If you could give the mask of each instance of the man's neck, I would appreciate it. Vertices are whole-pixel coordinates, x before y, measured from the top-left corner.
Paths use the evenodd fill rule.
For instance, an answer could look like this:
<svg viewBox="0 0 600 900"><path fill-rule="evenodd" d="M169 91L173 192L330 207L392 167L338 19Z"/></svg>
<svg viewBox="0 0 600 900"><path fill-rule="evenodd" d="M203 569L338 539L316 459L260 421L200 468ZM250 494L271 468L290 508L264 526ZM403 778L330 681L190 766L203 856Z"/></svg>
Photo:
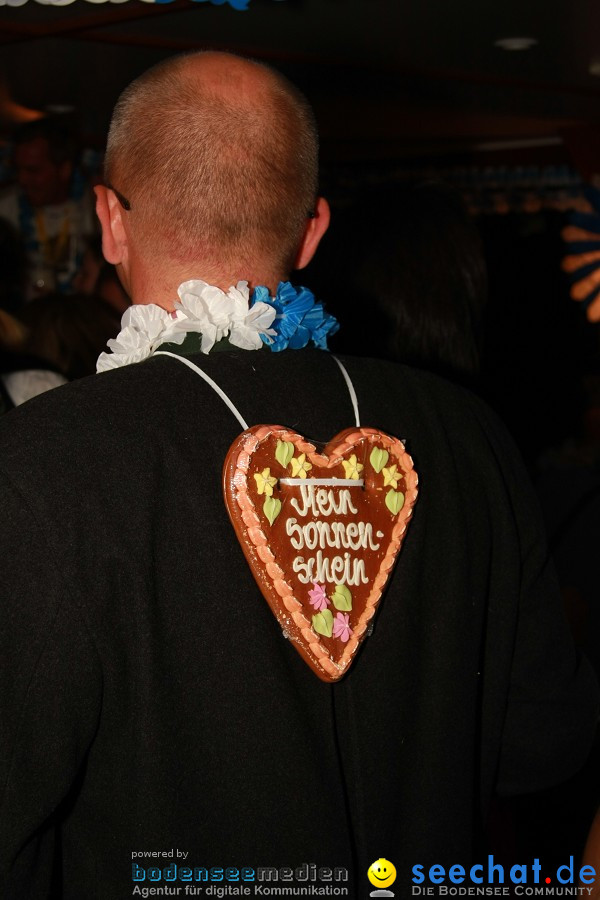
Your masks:
<svg viewBox="0 0 600 900"><path fill-rule="evenodd" d="M240 281L247 281L251 292L257 285L263 285L269 288L272 295L276 293L279 282L286 279L285 274L275 275L265 272L255 277L251 274L244 273L236 276L221 275L208 271L199 266L196 271L193 265L185 274L168 274L137 278L134 276L131 281L130 295L134 304L155 304L171 312L178 298L177 289L183 282L191 280L200 280L219 288L226 292Z"/></svg>

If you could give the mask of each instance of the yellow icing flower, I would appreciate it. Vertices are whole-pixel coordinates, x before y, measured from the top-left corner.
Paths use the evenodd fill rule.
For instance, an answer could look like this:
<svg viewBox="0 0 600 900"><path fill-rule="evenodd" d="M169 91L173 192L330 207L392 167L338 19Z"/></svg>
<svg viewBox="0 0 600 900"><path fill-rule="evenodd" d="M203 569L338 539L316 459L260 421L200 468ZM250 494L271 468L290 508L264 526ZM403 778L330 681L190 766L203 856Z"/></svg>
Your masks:
<svg viewBox="0 0 600 900"><path fill-rule="evenodd" d="M313 468L312 464L306 460L306 454L304 453L297 458L295 457L291 459L292 473L292 477L305 478L307 477L307 473Z"/></svg>
<svg viewBox="0 0 600 900"><path fill-rule="evenodd" d="M395 491L398 487L398 483L402 476L402 473L397 473L397 465L395 464L390 467L384 467L382 470L384 477L384 487L389 486L393 487Z"/></svg>
<svg viewBox="0 0 600 900"><path fill-rule="evenodd" d="M255 473L253 476L256 482L259 496L264 493L266 497L271 497L273 494L273 488L277 482L277 478L270 475L270 468L266 468L260 473Z"/></svg>
<svg viewBox="0 0 600 900"><path fill-rule="evenodd" d="M347 479L358 480L360 473L364 468L363 464L357 462L357 457L354 453L349 459L342 461L346 478Z"/></svg>

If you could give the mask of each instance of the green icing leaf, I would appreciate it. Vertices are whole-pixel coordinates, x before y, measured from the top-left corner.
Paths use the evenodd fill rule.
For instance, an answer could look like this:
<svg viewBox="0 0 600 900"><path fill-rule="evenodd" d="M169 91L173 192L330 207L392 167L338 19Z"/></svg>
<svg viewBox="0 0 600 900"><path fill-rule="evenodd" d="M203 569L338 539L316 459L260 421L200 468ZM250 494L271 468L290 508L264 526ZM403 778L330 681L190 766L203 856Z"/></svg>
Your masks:
<svg viewBox="0 0 600 900"><path fill-rule="evenodd" d="M399 513L403 507L405 501L405 497L404 493L390 489L386 495L385 501L386 505L392 514L395 515Z"/></svg>
<svg viewBox="0 0 600 900"><path fill-rule="evenodd" d="M282 504L280 500L274 497L266 497L263 507L263 510L271 526L280 513Z"/></svg>
<svg viewBox="0 0 600 900"><path fill-rule="evenodd" d="M336 609L342 611L350 611L352 608L352 595L350 590L343 584L337 584L331 599Z"/></svg>
<svg viewBox="0 0 600 900"><path fill-rule="evenodd" d="M275 455L277 461L285 468L287 467L294 454L294 445L290 442L278 440L277 443Z"/></svg>
<svg viewBox="0 0 600 900"><path fill-rule="evenodd" d="M389 457L389 453L381 448L377 447L374 447L370 455L370 461L372 466L376 473L380 473L383 468L387 464Z"/></svg>
<svg viewBox="0 0 600 900"><path fill-rule="evenodd" d="M316 632L327 637L331 637L333 628L333 615L329 609L326 609L312 616L312 621L313 627Z"/></svg>

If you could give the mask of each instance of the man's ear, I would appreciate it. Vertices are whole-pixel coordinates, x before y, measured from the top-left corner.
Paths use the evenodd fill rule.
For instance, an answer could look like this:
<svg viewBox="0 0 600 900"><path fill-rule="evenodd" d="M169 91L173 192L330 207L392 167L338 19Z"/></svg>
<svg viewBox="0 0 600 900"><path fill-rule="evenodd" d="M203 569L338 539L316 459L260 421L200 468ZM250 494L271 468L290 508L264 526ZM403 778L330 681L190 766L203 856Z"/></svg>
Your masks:
<svg viewBox="0 0 600 900"><path fill-rule="evenodd" d="M310 262L316 251L321 239L325 233L329 225L330 219L330 210L328 202L323 197L319 197L315 205L314 216L308 219L307 223L294 265L294 269L302 269Z"/></svg>
<svg viewBox="0 0 600 900"><path fill-rule="evenodd" d="M96 196L96 212L102 229L102 246L103 254L107 262L116 265L124 262L128 255L128 240L122 217L122 209L113 191L102 184L93 188Z"/></svg>

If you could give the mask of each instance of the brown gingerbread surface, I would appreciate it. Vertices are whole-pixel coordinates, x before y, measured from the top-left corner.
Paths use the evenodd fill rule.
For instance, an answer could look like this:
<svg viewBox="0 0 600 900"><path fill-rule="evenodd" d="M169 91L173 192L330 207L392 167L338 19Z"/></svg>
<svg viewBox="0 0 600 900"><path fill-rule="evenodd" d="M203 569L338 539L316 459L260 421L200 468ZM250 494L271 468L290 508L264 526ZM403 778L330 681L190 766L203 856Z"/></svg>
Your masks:
<svg viewBox="0 0 600 900"><path fill-rule="evenodd" d="M256 581L283 630L313 671L324 681L338 681L350 666L371 622L397 558L417 496L418 477L402 441L371 428L350 428L334 437L321 452L305 438L285 427L264 425L246 430L231 446L224 465L224 495L230 518Z"/></svg>

